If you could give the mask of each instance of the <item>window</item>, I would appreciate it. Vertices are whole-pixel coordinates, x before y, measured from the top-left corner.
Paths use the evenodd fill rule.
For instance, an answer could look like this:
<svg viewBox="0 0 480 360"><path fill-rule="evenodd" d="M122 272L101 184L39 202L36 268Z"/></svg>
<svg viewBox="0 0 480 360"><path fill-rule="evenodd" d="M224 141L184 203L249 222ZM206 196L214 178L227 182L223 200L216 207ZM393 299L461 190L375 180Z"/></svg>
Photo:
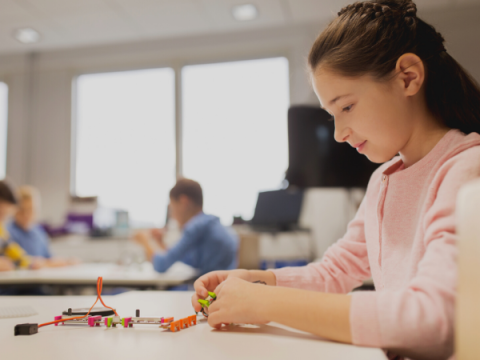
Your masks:
<svg viewBox="0 0 480 360"><path fill-rule="evenodd" d="M8 110L8 86L4 83L0 81L0 179L5 178L6 174L7 136Z"/></svg>
<svg viewBox="0 0 480 360"><path fill-rule="evenodd" d="M289 104L289 77L288 62L286 58L272 58L266 59L190 66L184 67L182 73L183 161L183 172L186 177L199 181L204 189L205 207L206 212L219 216L224 224L230 224L234 215L240 215L246 219L252 218L258 192L264 190L274 190L280 187L288 165L287 113Z"/></svg>
<svg viewBox="0 0 480 360"><path fill-rule="evenodd" d="M158 225L164 222L168 203L168 193L175 181L175 83L173 70L169 68L81 75L76 79L76 157L74 173L74 193L79 196L98 196L100 205L111 208L128 210L132 226L145 226Z"/></svg>

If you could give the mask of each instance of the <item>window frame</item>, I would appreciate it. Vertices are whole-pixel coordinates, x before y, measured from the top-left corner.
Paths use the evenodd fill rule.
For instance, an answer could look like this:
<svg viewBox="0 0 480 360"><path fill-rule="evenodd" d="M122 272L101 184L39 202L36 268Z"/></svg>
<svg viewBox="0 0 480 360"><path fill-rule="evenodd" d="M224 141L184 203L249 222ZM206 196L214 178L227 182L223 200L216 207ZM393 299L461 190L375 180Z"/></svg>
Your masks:
<svg viewBox="0 0 480 360"><path fill-rule="evenodd" d="M235 62L268 59L282 57L286 59L288 63L289 89L289 101L291 105L292 93L292 57L289 51L283 50L274 51L264 51L241 55L233 55L229 54L212 56L207 56L196 59L188 59L184 58L167 60L162 62L155 62L134 66L113 66L78 69L72 74L71 89L71 101L70 162L70 192L72 196L76 196L77 134L78 119L77 118L77 96L76 89L78 78L83 75L128 71L165 68L171 68L174 72L174 96L175 122L174 126L175 132L175 176L177 179L183 177L183 128L182 105L182 71L184 67L189 66Z"/></svg>
<svg viewBox="0 0 480 360"><path fill-rule="evenodd" d="M8 174L8 163L9 149L8 151L9 143L9 138L8 134L9 130L10 106L10 89L11 87L8 81L4 77L3 75L0 75L0 83L4 83L6 85L7 89L7 101L6 122L6 126L5 131L6 129L5 140L5 148L4 146L5 152L5 176L3 177L7 178Z"/></svg>

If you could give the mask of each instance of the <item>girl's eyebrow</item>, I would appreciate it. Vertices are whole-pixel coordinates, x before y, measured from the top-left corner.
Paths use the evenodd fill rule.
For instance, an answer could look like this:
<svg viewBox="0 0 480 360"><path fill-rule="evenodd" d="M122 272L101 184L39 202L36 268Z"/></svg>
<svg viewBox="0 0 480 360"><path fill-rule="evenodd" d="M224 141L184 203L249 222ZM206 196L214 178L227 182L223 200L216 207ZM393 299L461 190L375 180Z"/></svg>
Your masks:
<svg viewBox="0 0 480 360"><path fill-rule="evenodd" d="M341 95L336 97L329 102L329 105L333 105L335 102L344 97L346 97L351 95L353 94L344 94L346 95ZM327 110L322 106L320 107L324 110Z"/></svg>
<svg viewBox="0 0 480 360"><path fill-rule="evenodd" d="M337 101L342 98L345 97L352 95L353 94L344 94L346 95L342 95L338 96L329 102L330 105L332 105Z"/></svg>

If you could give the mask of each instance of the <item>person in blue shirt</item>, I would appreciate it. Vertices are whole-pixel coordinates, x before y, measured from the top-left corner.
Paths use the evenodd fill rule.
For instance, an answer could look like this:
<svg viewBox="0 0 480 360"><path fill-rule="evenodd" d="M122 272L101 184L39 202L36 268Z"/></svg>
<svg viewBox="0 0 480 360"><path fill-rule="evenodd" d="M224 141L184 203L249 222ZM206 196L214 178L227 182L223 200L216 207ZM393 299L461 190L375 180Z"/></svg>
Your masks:
<svg viewBox="0 0 480 360"><path fill-rule="evenodd" d="M199 183L189 179L179 179L170 192L170 202L169 206L170 216L176 221L183 232L180 240L172 248L167 249L163 241L163 231L158 229L151 230L151 234L155 239L164 252L158 252L151 246L149 237L146 233L140 232L135 235L135 240L144 247L147 259L152 262L156 271L165 272L175 261L180 261L197 269L200 275L217 270L228 270L237 268L238 238L233 232L222 225L218 217L203 213L203 193Z"/></svg>
<svg viewBox="0 0 480 360"><path fill-rule="evenodd" d="M12 222L8 224L7 229L9 234L10 240L15 242L30 256L36 260L37 268L42 267L58 267L74 264L78 261L71 259L53 258L49 248L49 237L41 226L36 223L37 214L40 201L40 197L38 191L34 188L30 186L23 186L18 188L17 193L17 208Z"/></svg>

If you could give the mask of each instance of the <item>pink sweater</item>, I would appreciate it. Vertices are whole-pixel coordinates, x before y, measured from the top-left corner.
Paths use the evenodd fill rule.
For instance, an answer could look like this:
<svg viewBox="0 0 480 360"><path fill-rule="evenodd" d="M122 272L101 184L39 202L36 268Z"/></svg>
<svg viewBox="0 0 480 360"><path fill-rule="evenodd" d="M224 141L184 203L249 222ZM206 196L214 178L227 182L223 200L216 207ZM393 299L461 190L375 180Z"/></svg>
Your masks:
<svg viewBox="0 0 480 360"><path fill-rule="evenodd" d="M465 183L480 176L480 134L472 133L467 136L457 130L450 130L426 156L406 170L399 156L382 165L371 177L366 194L354 219L350 222L345 236L327 250L321 262L297 268L286 268L275 270L277 285L333 293L347 293L361 284L363 280L373 277L376 291L354 292L352 296L350 320L353 343L359 345L384 348L413 358L446 359L453 354L454 306L457 280L455 218L455 206L458 189Z"/></svg>

